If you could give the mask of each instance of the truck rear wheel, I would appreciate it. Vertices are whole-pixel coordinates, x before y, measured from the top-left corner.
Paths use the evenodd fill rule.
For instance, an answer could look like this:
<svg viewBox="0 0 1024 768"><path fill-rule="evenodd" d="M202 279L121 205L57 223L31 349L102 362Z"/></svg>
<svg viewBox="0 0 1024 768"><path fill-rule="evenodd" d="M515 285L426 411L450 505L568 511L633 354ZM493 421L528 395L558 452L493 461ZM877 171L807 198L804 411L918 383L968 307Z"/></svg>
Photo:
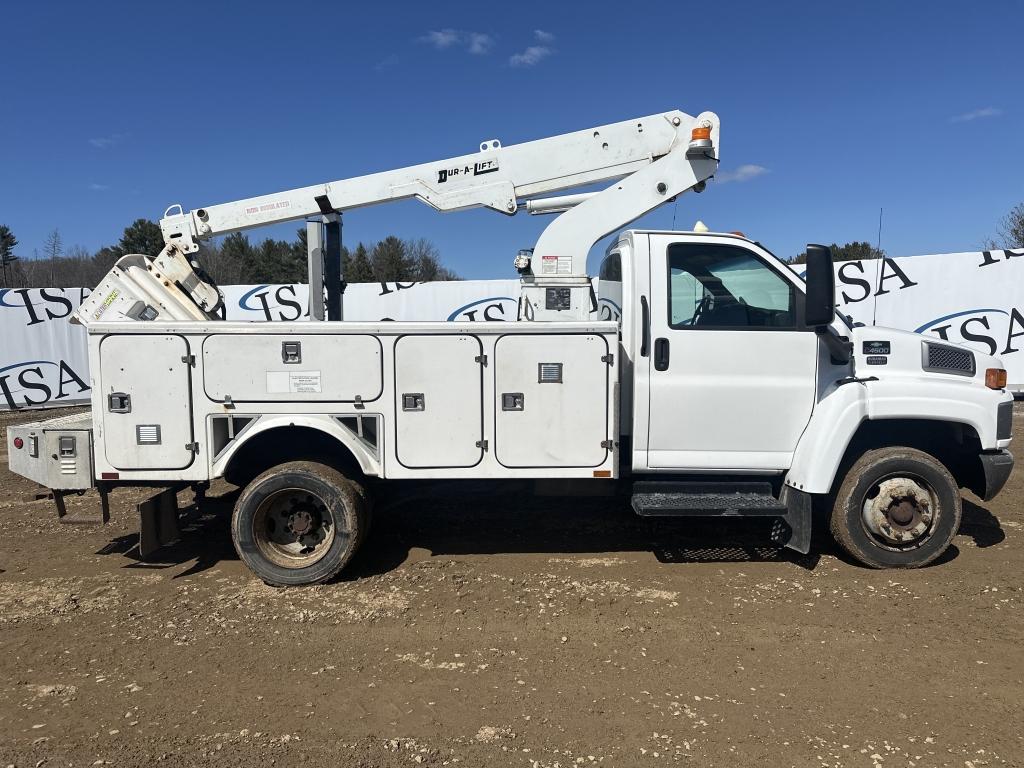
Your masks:
<svg viewBox="0 0 1024 768"><path fill-rule="evenodd" d="M278 465L262 473L246 486L236 504L232 518L232 538L236 551L249 568L265 582L274 586L294 586L322 583L334 577L348 564L363 538L368 516L365 491L333 468L316 462L297 461Z"/></svg>
<svg viewBox="0 0 1024 768"><path fill-rule="evenodd" d="M835 539L844 550L861 563L873 568L915 568L927 565L945 552L959 528L962 511L958 485L945 466L929 454L907 447L889 447L867 451L849 470L835 498L830 527Z"/></svg>

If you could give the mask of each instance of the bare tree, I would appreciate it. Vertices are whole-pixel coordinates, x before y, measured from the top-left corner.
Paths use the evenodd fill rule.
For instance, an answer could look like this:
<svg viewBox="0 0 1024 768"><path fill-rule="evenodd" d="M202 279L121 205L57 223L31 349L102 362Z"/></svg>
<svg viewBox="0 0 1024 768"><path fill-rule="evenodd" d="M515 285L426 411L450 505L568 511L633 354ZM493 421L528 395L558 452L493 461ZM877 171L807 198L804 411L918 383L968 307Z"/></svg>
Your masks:
<svg viewBox="0 0 1024 768"><path fill-rule="evenodd" d="M44 243L43 250L43 258L55 259L63 255L63 241L58 228L54 229L47 237Z"/></svg>
<svg viewBox="0 0 1024 768"><path fill-rule="evenodd" d="M220 285L227 285L243 283L243 263L235 243L228 247L224 247L216 243L209 243L203 245L199 254L199 260L213 280Z"/></svg>
<svg viewBox="0 0 1024 768"><path fill-rule="evenodd" d="M104 276L96 274L92 254L84 247L76 244L68 248L65 256L61 261L58 280L54 287L90 287L96 284Z"/></svg>
<svg viewBox="0 0 1024 768"><path fill-rule="evenodd" d="M56 262L63 253L63 242L59 230L55 228L47 237L44 243L43 250L43 257L48 260L50 269L48 285L54 285L56 278Z"/></svg>
<svg viewBox="0 0 1024 768"><path fill-rule="evenodd" d="M440 261L439 251L433 243L426 239L421 238L417 239L404 241L406 253L412 264L411 271L416 280L426 282L435 281L458 280L459 278L453 271L443 266Z"/></svg>
<svg viewBox="0 0 1024 768"><path fill-rule="evenodd" d="M986 240L984 244L987 249L1009 249L1024 248L1024 201L1013 207L1005 216L1001 218L998 225L996 237Z"/></svg>

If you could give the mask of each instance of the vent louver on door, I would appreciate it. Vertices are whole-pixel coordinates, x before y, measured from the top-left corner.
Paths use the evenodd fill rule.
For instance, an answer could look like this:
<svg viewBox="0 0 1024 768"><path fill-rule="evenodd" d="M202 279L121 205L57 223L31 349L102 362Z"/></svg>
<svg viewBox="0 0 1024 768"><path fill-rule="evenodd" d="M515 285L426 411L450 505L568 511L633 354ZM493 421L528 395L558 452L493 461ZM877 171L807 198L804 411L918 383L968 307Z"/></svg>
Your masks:
<svg viewBox="0 0 1024 768"><path fill-rule="evenodd" d="M143 425L141 424L136 426L137 440L138 445L159 445L161 442L161 430L160 425Z"/></svg>
<svg viewBox="0 0 1024 768"><path fill-rule="evenodd" d="M563 363L538 363L538 383L562 383L562 375Z"/></svg>

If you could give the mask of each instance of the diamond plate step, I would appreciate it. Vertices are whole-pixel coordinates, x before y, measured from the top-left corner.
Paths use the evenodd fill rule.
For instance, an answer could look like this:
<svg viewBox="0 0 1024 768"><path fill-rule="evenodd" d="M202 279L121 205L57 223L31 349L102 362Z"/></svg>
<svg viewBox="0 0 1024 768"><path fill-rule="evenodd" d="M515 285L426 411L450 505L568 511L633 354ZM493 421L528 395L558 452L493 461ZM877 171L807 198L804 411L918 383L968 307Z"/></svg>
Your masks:
<svg viewBox="0 0 1024 768"><path fill-rule="evenodd" d="M638 515L648 517L684 517L688 516L735 517L755 516L776 517L786 515L787 507L774 496L769 483L698 483L644 481L633 484L632 507Z"/></svg>

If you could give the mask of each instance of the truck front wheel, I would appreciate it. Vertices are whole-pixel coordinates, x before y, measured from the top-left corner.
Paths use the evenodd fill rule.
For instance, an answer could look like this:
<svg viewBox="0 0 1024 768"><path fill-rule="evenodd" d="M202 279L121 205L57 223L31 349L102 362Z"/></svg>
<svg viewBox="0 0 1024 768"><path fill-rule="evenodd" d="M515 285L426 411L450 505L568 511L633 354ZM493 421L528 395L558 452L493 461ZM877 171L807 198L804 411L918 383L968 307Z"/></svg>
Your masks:
<svg viewBox="0 0 1024 768"><path fill-rule="evenodd" d="M278 465L262 473L246 486L236 504L232 518L232 538L237 553L249 568L265 582L274 586L294 586L321 583L333 578L348 564L362 540L368 513L365 492L333 468L316 462L297 461Z"/></svg>
<svg viewBox="0 0 1024 768"><path fill-rule="evenodd" d="M841 547L862 564L875 568L917 568L932 562L945 552L959 528L962 513L960 493L956 482L945 466L928 454L908 447L888 447L868 451L850 468L836 496L831 517L831 531Z"/></svg>

